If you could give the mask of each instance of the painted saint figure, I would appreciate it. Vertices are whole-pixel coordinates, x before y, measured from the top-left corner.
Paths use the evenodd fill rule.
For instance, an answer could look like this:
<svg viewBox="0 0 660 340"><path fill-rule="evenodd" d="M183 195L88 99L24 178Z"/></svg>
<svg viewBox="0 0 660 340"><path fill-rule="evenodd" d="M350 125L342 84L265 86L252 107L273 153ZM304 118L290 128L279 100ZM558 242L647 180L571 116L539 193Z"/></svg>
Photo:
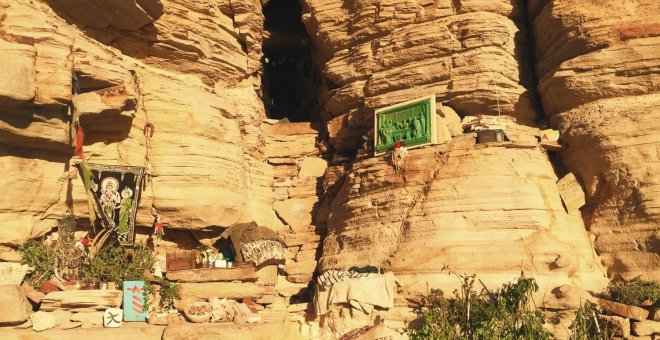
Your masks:
<svg viewBox="0 0 660 340"><path fill-rule="evenodd" d="M422 135L426 135L428 133L427 129L427 125L426 118L423 112L420 112L418 115L419 120L420 120Z"/></svg>
<svg viewBox="0 0 660 340"><path fill-rule="evenodd" d="M404 123L405 135L405 140L410 140L411 138L415 138L413 136L412 128L411 130L411 125L412 123L410 117L409 119L405 119Z"/></svg>
<svg viewBox="0 0 660 340"><path fill-rule="evenodd" d="M128 232L128 226L131 215L132 209L132 201L133 192L130 188L126 187L121 193L122 200L121 198L119 221L118 230L120 234Z"/></svg>
<svg viewBox="0 0 660 340"><path fill-rule="evenodd" d="M103 180L101 184L101 191L102 191L100 199L101 206L104 214L111 226L114 226L115 209L118 208L121 200L120 196L118 192L119 185L119 181L112 177L108 177Z"/></svg>
<svg viewBox="0 0 660 340"><path fill-rule="evenodd" d="M425 135L423 131L422 130L422 125L421 120L423 119L419 117L415 117L413 120L412 128L414 137L415 138L421 137Z"/></svg>

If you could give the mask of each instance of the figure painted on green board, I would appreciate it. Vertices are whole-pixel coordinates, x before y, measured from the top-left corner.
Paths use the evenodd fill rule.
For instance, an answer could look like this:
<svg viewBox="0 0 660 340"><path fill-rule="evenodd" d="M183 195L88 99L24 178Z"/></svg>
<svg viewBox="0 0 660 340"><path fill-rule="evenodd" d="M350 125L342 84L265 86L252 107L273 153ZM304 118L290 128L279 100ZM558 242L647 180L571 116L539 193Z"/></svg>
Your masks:
<svg viewBox="0 0 660 340"><path fill-rule="evenodd" d="M375 147L377 153L384 152L392 150L396 141L405 141L407 147L413 147L432 143L433 136L431 132L432 128L430 125L432 121L429 113L435 111L435 100L433 95L419 100L412 101L377 110L374 129L375 133L374 139Z"/></svg>
<svg viewBox="0 0 660 340"><path fill-rule="evenodd" d="M424 132L422 128L421 119L420 117L415 117L413 122L412 125L412 129L414 137L415 139L424 135Z"/></svg>
<svg viewBox="0 0 660 340"><path fill-rule="evenodd" d="M420 113L419 113L417 118L419 119L421 126L421 130L423 135L427 134L427 123L426 118L423 111Z"/></svg>
<svg viewBox="0 0 660 340"><path fill-rule="evenodd" d="M132 201L133 192L130 188L126 187L121 193L120 217L119 218L118 233L122 234L128 232L128 227L131 215L132 209Z"/></svg>

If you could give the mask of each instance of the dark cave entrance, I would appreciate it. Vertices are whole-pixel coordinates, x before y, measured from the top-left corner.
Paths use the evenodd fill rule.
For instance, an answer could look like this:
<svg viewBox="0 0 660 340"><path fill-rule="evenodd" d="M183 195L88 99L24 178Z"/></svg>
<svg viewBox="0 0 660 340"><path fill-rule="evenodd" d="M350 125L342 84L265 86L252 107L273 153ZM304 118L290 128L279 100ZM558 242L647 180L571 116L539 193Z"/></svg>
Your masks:
<svg viewBox="0 0 660 340"><path fill-rule="evenodd" d="M301 6L298 0L271 0L262 8L265 18L264 27L265 31L263 46L263 73L262 82L263 96L268 117L275 119L287 118L292 122L321 121L318 97L320 81L319 74L315 65L311 42L301 18Z"/></svg>

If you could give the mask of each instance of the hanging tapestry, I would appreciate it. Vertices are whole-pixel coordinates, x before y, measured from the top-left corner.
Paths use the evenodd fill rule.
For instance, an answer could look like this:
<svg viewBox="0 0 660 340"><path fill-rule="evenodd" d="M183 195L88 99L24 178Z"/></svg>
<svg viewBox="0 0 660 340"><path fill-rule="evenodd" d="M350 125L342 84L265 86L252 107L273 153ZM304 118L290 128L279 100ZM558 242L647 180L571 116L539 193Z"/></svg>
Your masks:
<svg viewBox="0 0 660 340"><path fill-rule="evenodd" d="M135 237L135 222L144 172L144 167L137 167L91 164L87 162L88 169L91 174L91 184L89 188L95 202L96 215L100 217L104 228L111 229L115 231L120 245L128 246L133 245ZM86 175L82 165L80 166L81 176Z"/></svg>

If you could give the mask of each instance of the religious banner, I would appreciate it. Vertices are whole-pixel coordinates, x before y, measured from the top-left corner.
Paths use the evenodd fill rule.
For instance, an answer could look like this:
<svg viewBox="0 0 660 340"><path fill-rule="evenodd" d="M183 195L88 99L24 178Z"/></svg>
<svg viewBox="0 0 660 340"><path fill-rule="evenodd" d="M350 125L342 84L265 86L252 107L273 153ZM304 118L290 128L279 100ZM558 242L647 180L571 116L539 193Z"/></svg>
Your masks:
<svg viewBox="0 0 660 340"><path fill-rule="evenodd" d="M124 321L145 321L146 319L147 311L144 309L145 299L144 281L123 281L123 301Z"/></svg>
<svg viewBox="0 0 660 340"><path fill-rule="evenodd" d="M120 245L127 246L133 245L135 237L135 222L144 172L144 167L135 167L112 165L103 165L88 163L86 169L82 164L80 170L83 180L88 179L90 183L85 184L89 189L94 200L96 215L101 218L103 227L115 231Z"/></svg>
<svg viewBox="0 0 660 340"><path fill-rule="evenodd" d="M397 142L402 146L408 149L436 143L435 118L436 120L435 107L435 95L431 95L376 110L374 124L374 143L376 155L392 150Z"/></svg>

